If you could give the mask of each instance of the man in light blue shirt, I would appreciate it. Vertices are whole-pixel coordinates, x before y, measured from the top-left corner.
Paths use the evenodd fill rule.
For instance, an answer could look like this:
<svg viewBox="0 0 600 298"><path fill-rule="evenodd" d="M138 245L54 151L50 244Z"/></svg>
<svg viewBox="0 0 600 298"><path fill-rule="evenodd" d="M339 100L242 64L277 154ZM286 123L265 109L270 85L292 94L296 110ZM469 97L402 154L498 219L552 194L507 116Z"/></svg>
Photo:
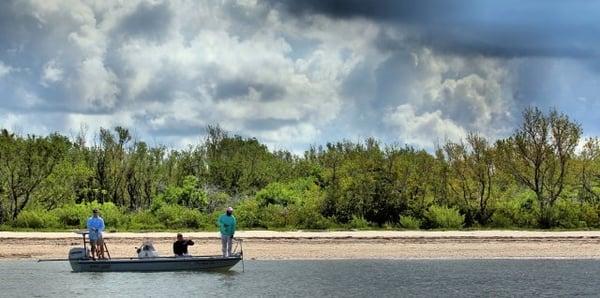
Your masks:
<svg viewBox="0 0 600 298"><path fill-rule="evenodd" d="M233 207L228 207L225 214L222 214L219 218L217 222L220 228L221 237L222 243L222 249L223 257L230 257L232 254L232 242L233 238L236 228L236 218L232 215L233 211Z"/></svg>
<svg viewBox="0 0 600 298"><path fill-rule="evenodd" d="M92 259L95 260L95 256L104 259L104 247L103 242L102 233L105 227L103 219L100 217L98 209L93 209L93 215L87 221L87 228L89 232L89 242L90 240Z"/></svg>

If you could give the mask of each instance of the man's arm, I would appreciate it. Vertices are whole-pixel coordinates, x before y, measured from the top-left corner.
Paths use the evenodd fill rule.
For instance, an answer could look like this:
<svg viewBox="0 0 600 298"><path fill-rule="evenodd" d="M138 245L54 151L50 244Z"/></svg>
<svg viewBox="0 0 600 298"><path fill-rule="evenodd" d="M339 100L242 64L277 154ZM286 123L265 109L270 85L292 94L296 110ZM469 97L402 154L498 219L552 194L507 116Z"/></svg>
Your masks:
<svg viewBox="0 0 600 298"><path fill-rule="evenodd" d="M193 246L194 244L194 242L190 239L191 240L187 240L187 244L190 246Z"/></svg>
<svg viewBox="0 0 600 298"><path fill-rule="evenodd" d="M104 221L101 217L100 219L100 226L99 230L102 231L106 228L105 227Z"/></svg>

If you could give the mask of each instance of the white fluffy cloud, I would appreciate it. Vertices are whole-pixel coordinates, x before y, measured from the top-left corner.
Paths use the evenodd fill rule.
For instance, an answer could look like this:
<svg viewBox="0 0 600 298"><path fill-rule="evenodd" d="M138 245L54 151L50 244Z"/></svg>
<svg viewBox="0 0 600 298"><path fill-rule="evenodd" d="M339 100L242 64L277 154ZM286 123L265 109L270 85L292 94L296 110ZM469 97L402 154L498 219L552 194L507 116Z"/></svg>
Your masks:
<svg viewBox="0 0 600 298"><path fill-rule="evenodd" d="M110 109L115 107L120 90L116 83L118 79L112 71L106 67L101 59L95 58L83 60L77 70L76 75L77 79L72 82L77 88L77 93L80 99L79 103L85 107L104 108Z"/></svg>
<svg viewBox="0 0 600 298"><path fill-rule="evenodd" d="M0 78L1 78L6 75L10 73L12 69L12 68L6 65L1 61L0 62Z"/></svg>
<svg viewBox="0 0 600 298"><path fill-rule="evenodd" d="M63 78L64 72L60 66L58 66L56 61L55 60L51 60L44 66L42 74L41 83L43 86L47 86L50 84L61 81Z"/></svg>
<svg viewBox="0 0 600 298"><path fill-rule="evenodd" d="M511 66L492 58L480 58L473 59L464 59L457 58L451 59L449 63L442 67L436 65L445 63L441 61L434 62L435 66L432 71L431 80L423 87L424 93L421 105L438 109L447 117L460 124L464 129L493 137L498 137L505 134L511 119L511 110L515 103L512 92L513 88L509 71ZM426 57L432 60L441 60L440 58Z"/></svg>
<svg viewBox="0 0 600 298"><path fill-rule="evenodd" d="M493 137L505 133L513 103L512 65L494 58L447 56L410 41L403 28L364 19L335 19L320 15L293 16L268 2L246 0L232 1L161 1L155 0L115 1L32 1L6 3L0 9L11 12L10 22L20 29L0 37L0 61L10 61L10 67L0 62L0 79L18 68L11 84L0 85L0 126L21 125L24 131L29 129L28 117L32 117L37 131L75 132L84 124L94 133L100 127L125 126L135 131L139 138L181 146L186 142L200 139L207 124L218 124L234 133L256 137L273 148L285 148L298 152L311 144L370 135L383 138L387 142L399 141L427 148L440 141L459 138L472 129ZM402 40L402 46L390 49L382 45L387 40ZM35 117L51 113L53 117Z"/></svg>
<svg viewBox="0 0 600 298"><path fill-rule="evenodd" d="M45 88L33 93L45 101L38 106L39 110L56 100L67 115L64 127L53 126L58 130L78 128L83 123L107 126L131 124L147 135L158 133L164 136L190 136L202 134L205 125L217 123L236 133L256 136L275 146L284 147L288 144L304 146L318 141L321 126L335 120L343 103L340 88L341 83L354 66L365 58L362 54L378 31L376 25L316 18L307 27L288 19L272 7L256 1L193 2L185 1L108 1L91 3L76 1L32 1L16 7L25 16L17 21L28 22L35 20L37 30L30 31L38 46L34 54L47 58L46 62L37 65L22 60L23 67L39 73L39 83ZM305 46L309 48L303 53L293 46ZM338 33L357 37L345 38Z"/></svg>
<svg viewBox="0 0 600 298"><path fill-rule="evenodd" d="M374 75L379 86L367 96L376 95L376 105L370 104L370 109L379 107L379 112L373 114L368 118L370 122L376 121L383 116L382 136L390 140L411 144L430 149L446 140L457 141L470 131L480 133L490 138L502 137L510 133L513 118L511 114L515 106L511 73L512 65L501 60L481 57L462 57L437 54L427 48L407 47L393 53L373 70Z"/></svg>
<svg viewBox="0 0 600 298"><path fill-rule="evenodd" d="M421 148L430 148L435 144L442 144L447 141L455 141L465 137L466 133L464 129L449 119L443 117L442 112L438 110L433 112L425 112L421 114L417 114L411 105L405 104L397 107L384 116L384 122L388 124L391 128L397 131L403 141L408 144L414 145Z"/></svg>

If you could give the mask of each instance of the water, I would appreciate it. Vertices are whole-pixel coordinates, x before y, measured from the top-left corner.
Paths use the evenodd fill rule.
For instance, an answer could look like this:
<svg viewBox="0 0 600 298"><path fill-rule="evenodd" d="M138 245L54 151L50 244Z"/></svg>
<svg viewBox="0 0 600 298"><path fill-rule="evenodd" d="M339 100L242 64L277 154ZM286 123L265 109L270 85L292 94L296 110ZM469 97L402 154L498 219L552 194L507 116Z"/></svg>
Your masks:
<svg viewBox="0 0 600 298"><path fill-rule="evenodd" d="M596 280L600 273L600 261L594 260L403 260L330 260L324 261L245 261L245 273L239 263L230 273L183 272L149 273L72 273L67 263L45 263L6 261L0 261L0 297L73 297L77 296L98 297L212 297L219 296L240 297L361 297L452 296L596 296L600 295L600 285Z"/></svg>

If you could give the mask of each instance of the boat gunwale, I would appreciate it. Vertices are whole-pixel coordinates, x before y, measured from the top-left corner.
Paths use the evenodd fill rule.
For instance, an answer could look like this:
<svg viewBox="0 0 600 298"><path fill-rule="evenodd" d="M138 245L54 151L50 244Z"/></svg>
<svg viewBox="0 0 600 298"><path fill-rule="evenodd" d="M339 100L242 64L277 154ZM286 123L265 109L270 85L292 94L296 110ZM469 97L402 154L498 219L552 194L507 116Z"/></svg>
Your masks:
<svg viewBox="0 0 600 298"><path fill-rule="evenodd" d="M192 257L165 257L143 258L117 258L96 260L86 259L71 260L76 261L81 264L95 264L118 263L150 263L179 262L202 261L240 261L244 257L238 256L231 257L211 256L196 256Z"/></svg>

